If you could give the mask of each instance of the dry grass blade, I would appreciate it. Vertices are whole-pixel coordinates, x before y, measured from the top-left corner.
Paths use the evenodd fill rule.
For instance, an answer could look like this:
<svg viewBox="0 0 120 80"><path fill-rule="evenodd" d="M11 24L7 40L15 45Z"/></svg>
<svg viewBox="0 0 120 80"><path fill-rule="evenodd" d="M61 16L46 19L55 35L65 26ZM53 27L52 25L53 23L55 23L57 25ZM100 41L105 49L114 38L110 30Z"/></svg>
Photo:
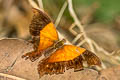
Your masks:
<svg viewBox="0 0 120 80"><path fill-rule="evenodd" d="M32 7L39 9L40 9L36 3L32 0L28 0Z"/></svg>
<svg viewBox="0 0 120 80"><path fill-rule="evenodd" d="M0 72L0 76L1 76L12 79L17 80L27 80L19 77L17 77L12 75L1 73Z"/></svg>
<svg viewBox="0 0 120 80"><path fill-rule="evenodd" d="M89 40L84 30L84 29L79 20L77 17L77 16L73 9L72 0L68 0L68 8L71 15L74 20L75 24L79 27L80 31L81 32L82 32L84 37L86 41L90 46L92 52L94 52L94 49L92 44L90 40L89 42Z"/></svg>
<svg viewBox="0 0 120 80"><path fill-rule="evenodd" d="M39 5L41 9L44 9L42 0L38 0Z"/></svg>
<svg viewBox="0 0 120 80"><path fill-rule="evenodd" d="M67 6L67 1L65 1L61 9L55 22L55 26L57 27L59 23L64 12Z"/></svg>

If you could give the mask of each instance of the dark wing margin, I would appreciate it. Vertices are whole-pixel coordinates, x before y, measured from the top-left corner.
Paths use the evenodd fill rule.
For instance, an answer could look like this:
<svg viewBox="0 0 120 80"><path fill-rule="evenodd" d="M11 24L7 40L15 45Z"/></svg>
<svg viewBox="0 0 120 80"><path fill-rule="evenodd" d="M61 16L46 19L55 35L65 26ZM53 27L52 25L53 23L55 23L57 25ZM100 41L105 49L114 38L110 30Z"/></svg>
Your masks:
<svg viewBox="0 0 120 80"><path fill-rule="evenodd" d="M83 54L83 55L85 59L85 61L87 61L88 66L90 66L97 65L101 67L101 62L99 58L100 57L98 57L93 53L90 51L86 50Z"/></svg>
<svg viewBox="0 0 120 80"><path fill-rule="evenodd" d="M46 74L51 74L49 75L56 74L61 74L65 72L65 70L72 69L73 67L75 72L78 71L83 70L84 69L83 62L86 61L89 67L90 66L94 66L92 65L96 66L94 65L101 66L101 62L99 58L93 53L87 50L86 51L82 53L82 54L77 57L76 57L72 60L66 61L52 62L47 61L49 60L49 57L40 61L38 65L38 72L40 77L41 77Z"/></svg>
<svg viewBox="0 0 120 80"><path fill-rule="evenodd" d="M51 19L50 18L44 11L36 9L37 8L32 8L33 15L31 23L29 27L29 31L32 36L32 41L31 41L34 45L34 49L37 50L39 45L40 39L40 32L45 26L51 22Z"/></svg>
<svg viewBox="0 0 120 80"><path fill-rule="evenodd" d="M83 69L83 61L82 63L83 59L81 55L76 58L72 60L59 62L49 63L47 60L47 59L40 61L38 65L38 69L39 77L41 78L43 75L48 74L52 75L53 74L63 74L65 72L65 68L67 70L73 68L74 68L74 71L78 71Z"/></svg>
<svg viewBox="0 0 120 80"><path fill-rule="evenodd" d="M28 58L32 61L34 61L40 57L42 53L39 51L38 50L40 42L40 32L45 26L51 22L51 19L50 18L44 11L33 8L32 7L33 15L32 20L30 25L29 28L30 33L32 36L32 40L30 41L33 45L34 51L29 52L23 55L22 58L28 59Z"/></svg>
<svg viewBox="0 0 120 80"><path fill-rule="evenodd" d="M33 14L33 18L29 27L30 34L33 36L39 36L40 32L40 30L42 30L45 26L51 22L51 19L50 18L44 11L33 8L32 7Z"/></svg>

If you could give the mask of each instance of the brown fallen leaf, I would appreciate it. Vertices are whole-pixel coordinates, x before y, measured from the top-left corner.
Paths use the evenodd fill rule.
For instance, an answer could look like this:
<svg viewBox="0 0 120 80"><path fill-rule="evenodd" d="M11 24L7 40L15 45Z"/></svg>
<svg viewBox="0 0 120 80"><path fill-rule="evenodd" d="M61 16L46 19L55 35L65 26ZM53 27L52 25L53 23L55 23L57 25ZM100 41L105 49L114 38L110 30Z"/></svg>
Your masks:
<svg viewBox="0 0 120 80"><path fill-rule="evenodd" d="M0 41L0 46L1 44L0 49L0 72L5 73L16 76L18 76L24 79L34 80L38 80L39 78L39 76L38 76L36 67L38 63L37 61L33 63L32 62L28 60L29 61L25 61L25 60L21 58L22 54L27 52L31 50L32 50L32 45L31 45L26 42L22 40L16 39L4 39Z"/></svg>
<svg viewBox="0 0 120 80"><path fill-rule="evenodd" d="M120 65L118 66L112 67L101 71L99 77L98 76L97 80L120 80Z"/></svg>
<svg viewBox="0 0 120 80"><path fill-rule="evenodd" d="M109 80L111 80L110 76L111 77L114 77L115 74L117 76L115 76L116 78L115 79L113 78L112 79L117 80L119 80L120 78L119 79L120 72L119 74L120 70L120 65L119 68L111 69L108 69L101 71L101 74L98 74L98 72L92 69L85 69L81 71L76 72L75 73L73 69L69 70L68 70L63 74L55 75L49 76L51 75L46 75L39 79L39 76L37 71L37 67L39 60L35 61L36 62L32 62L29 60L25 60L20 57L25 53L30 51L34 49L32 49L32 44L30 44L27 42L23 40L19 39L3 39L1 40L0 41L0 80L95 80L99 79L100 80L104 80L102 79L101 79L101 75L105 75L110 78L106 79ZM109 70L111 70L111 74L112 73L114 74L109 75ZM106 75L107 73L108 75Z"/></svg>

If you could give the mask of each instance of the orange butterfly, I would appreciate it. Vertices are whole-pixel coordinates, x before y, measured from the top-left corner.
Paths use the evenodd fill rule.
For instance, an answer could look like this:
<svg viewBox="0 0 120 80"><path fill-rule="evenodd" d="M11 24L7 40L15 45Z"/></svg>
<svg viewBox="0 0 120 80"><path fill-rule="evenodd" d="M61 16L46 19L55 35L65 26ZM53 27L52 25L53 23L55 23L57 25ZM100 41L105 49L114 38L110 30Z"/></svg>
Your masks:
<svg viewBox="0 0 120 80"><path fill-rule="evenodd" d="M57 74L62 73L66 70L64 69L69 69L74 68L74 71L76 71L80 70L84 68L83 65L83 61L86 61L89 66L96 65L101 66L101 62L99 58L96 55L89 51L84 48L82 48L72 45L65 45L65 39L61 40L59 40L57 31L56 30L53 23L49 17L46 13L40 10L34 8L32 9L34 14L34 15L30 25L30 33L32 36L32 42L34 45L34 51L27 53L26 54L22 56L22 58L29 59L32 61L34 61L39 58L43 54L47 57L43 59L39 62L38 67L38 72L41 78L44 74Z"/></svg>

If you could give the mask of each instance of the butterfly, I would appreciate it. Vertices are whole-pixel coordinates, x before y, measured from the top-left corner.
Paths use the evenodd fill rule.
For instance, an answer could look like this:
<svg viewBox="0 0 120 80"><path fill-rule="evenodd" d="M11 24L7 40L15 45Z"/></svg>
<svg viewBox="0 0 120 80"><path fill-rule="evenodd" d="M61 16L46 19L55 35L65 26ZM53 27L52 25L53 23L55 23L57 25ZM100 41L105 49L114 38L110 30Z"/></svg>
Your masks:
<svg viewBox="0 0 120 80"><path fill-rule="evenodd" d="M38 66L38 72L40 77L41 77L46 74L51 74L49 75L56 74L64 73L66 69L67 70L73 68L74 68L74 71L78 71L83 69L84 68L83 63L85 61L87 62L88 66L92 66L94 65L101 66L101 62L100 60L95 54L88 50L84 48L78 47L73 45L65 44L66 40L64 39L60 40L56 29L51 19L50 18L44 11L33 8L32 7L33 15L34 13L33 18L29 27L30 34L32 35L32 40L31 42L33 45L34 50L23 55L22 54L22 58L25 58L25 60L29 59L33 62L43 55L46 57L39 61Z"/></svg>

